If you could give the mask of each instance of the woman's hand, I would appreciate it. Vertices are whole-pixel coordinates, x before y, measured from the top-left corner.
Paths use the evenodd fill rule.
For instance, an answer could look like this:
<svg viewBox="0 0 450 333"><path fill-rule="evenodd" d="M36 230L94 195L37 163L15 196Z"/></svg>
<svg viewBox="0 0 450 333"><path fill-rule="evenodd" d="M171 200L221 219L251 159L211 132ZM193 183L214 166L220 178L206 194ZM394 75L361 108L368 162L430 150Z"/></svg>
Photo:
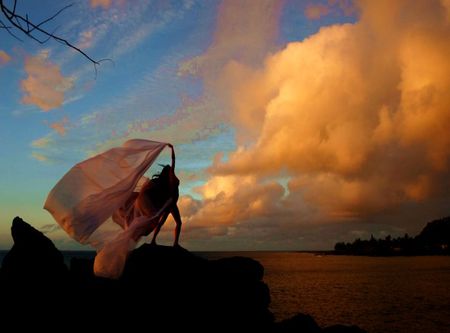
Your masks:
<svg viewBox="0 0 450 333"><path fill-rule="evenodd" d="M172 161L172 170L174 173L175 165L175 153L173 145L169 143L168 145L171 149L172 151L171 155Z"/></svg>

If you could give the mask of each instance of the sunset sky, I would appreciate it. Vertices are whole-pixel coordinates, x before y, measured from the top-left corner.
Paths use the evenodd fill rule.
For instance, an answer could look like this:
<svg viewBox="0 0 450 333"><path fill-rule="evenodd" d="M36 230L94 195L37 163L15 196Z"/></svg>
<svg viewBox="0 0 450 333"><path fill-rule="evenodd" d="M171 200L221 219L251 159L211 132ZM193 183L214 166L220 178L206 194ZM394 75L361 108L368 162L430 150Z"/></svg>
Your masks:
<svg viewBox="0 0 450 333"><path fill-rule="evenodd" d="M177 154L177 173L181 181L179 206L184 223L181 244L190 250L300 250L331 249L337 241L349 241L359 237L417 234L427 221L450 215L450 0L308 1L201 1L87 0L83 1L19 0L17 11L37 22L44 20L66 5L74 3L44 27L71 42L96 60L110 58L96 67L80 54L54 41L41 45L18 32L19 41L0 28L0 249L8 249L12 244L10 229L12 219L18 215L51 238L59 249L87 249L69 238L42 207L49 191L74 164L134 137L173 143ZM170 243L174 223L168 220L160 243ZM167 151L157 162L169 162ZM147 174L157 173L160 167L154 165Z"/></svg>

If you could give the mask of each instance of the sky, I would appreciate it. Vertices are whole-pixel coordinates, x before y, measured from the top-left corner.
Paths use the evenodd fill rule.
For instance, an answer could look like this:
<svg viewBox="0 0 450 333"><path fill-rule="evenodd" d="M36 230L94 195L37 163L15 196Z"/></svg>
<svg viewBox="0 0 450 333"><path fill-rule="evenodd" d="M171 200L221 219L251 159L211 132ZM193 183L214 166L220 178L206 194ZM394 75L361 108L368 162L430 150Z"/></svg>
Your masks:
<svg viewBox="0 0 450 333"><path fill-rule="evenodd" d="M47 194L61 177L76 163L133 138L173 143L177 156L177 174L181 180L179 206L183 222L181 245L192 250L331 250L336 242L370 237L416 235L428 221L450 215L450 0L378 0L271 1L233 0L218 1L182 0L177 1L111 0L39 1L19 0L16 11L39 23L67 5L73 4L42 27L69 41L94 59L103 61L97 67L81 54L53 40L40 44L17 32L18 40L0 28L0 249L9 249L12 244L10 229L12 218L19 216L44 233L61 249L88 249L67 236L43 207ZM168 220L160 237L162 243L171 243L174 223ZM160 156L158 163L168 163L168 152ZM157 164L148 171L148 176L159 171Z"/></svg>

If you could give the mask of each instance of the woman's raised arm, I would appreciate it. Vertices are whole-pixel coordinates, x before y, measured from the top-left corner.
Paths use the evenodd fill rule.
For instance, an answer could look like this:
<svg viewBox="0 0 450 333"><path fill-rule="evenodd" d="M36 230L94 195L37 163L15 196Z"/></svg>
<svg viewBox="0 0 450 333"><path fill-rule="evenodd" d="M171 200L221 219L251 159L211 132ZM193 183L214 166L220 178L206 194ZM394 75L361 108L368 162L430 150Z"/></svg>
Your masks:
<svg viewBox="0 0 450 333"><path fill-rule="evenodd" d="M168 144L169 147L171 148L172 152L171 156L172 160L172 169L174 172L175 168L175 155L174 148L172 144Z"/></svg>

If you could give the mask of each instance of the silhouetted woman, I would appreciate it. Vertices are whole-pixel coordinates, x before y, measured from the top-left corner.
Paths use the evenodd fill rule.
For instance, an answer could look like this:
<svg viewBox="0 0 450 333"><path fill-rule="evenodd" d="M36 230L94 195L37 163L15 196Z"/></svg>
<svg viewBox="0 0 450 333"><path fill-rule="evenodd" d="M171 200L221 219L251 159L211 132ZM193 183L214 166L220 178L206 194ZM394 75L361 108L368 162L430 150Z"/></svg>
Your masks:
<svg viewBox="0 0 450 333"><path fill-rule="evenodd" d="M182 223L177 203L179 196L179 186L180 182L175 173L175 155L173 146L168 144L172 151L172 165L165 165L159 175L154 175L151 180L147 181L142 188L134 202L134 213L138 212L144 217L153 217L151 221L140 228L137 229L133 237L136 241L142 236L146 236L154 230L154 234L152 239L151 244L156 245L156 239L169 214L172 214L176 224L174 235L174 246L179 246L179 240Z"/></svg>
<svg viewBox="0 0 450 333"><path fill-rule="evenodd" d="M83 244L89 244L97 250L94 265L94 275L110 278L119 278L123 271L128 255L136 246L140 238L155 231L152 242L155 245L157 235L169 214L173 215L176 223L174 245L178 246L181 229L181 217L177 206L179 181L175 174L175 154L173 146L167 143L141 139L131 139L122 144L78 163L69 170L50 191L44 206L52 215L57 223L73 238ZM172 149L172 165L165 166L159 175L150 180L142 176L167 145ZM145 182L140 191L137 182Z"/></svg>

